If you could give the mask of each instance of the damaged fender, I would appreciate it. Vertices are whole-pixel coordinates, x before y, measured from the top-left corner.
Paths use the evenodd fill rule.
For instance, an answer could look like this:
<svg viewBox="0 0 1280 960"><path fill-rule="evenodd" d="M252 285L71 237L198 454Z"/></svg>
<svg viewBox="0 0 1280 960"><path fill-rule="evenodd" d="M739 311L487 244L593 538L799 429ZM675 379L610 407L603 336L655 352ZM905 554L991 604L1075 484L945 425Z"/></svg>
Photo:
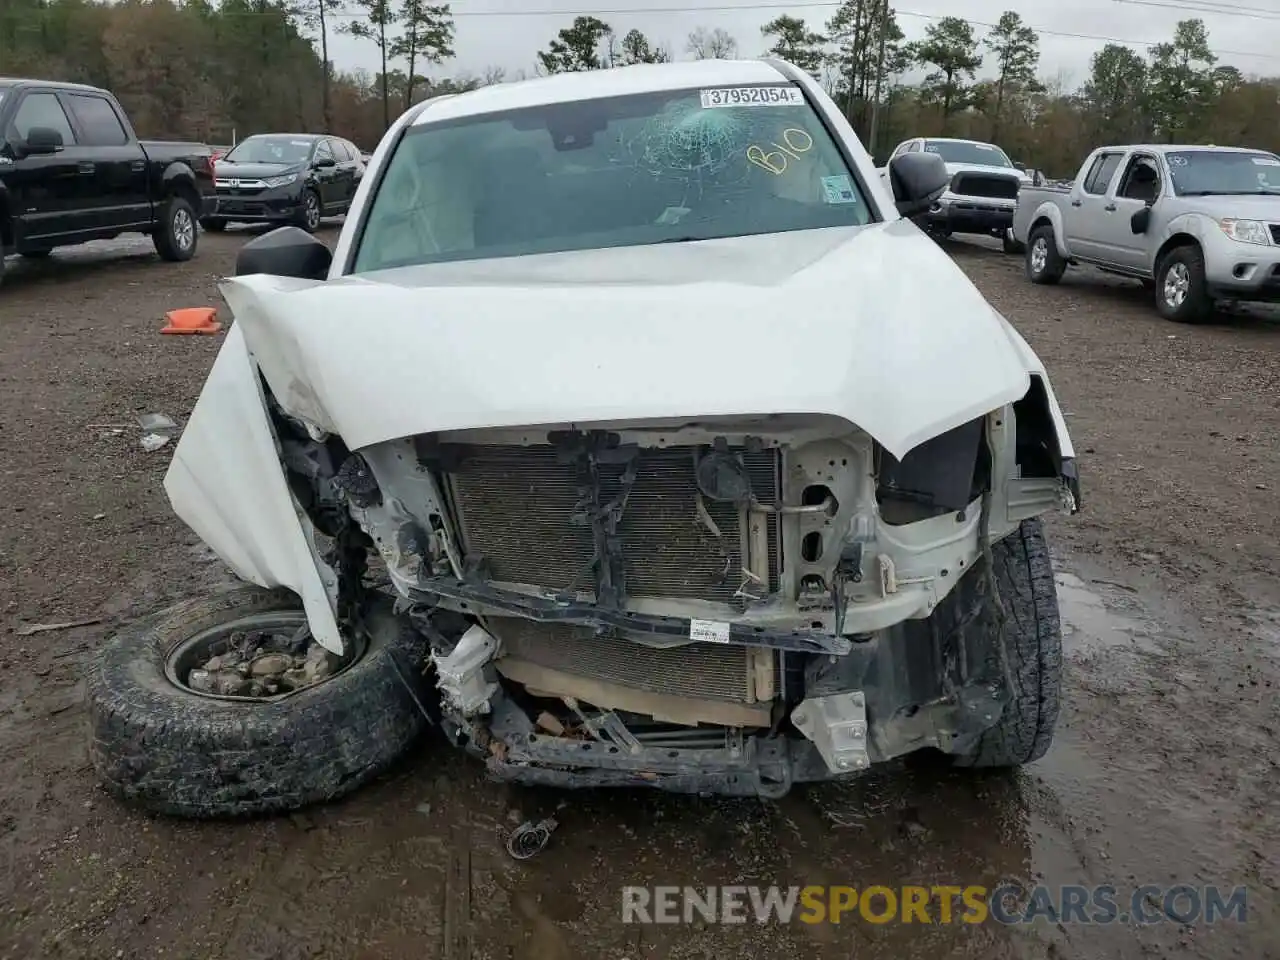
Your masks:
<svg viewBox="0 0 1280 960"><path fill-rule="evenodd" d="M1075 453L1063 412L1051 385L1044 365L1015 327L1006 319L997 313L1000 322L1022 358L1027 370L1030 374L1039 378L1043 384L1050 414L1056 433L1060 454L1064 460L1074 460Z"/></svg>
<svg viewBox="0 0 1280 960"><path fill-rule="evenodd" d="M258 373L239 324L232 325L176 448L163 484L176 514L241 578L264 587L288 587L301 598L314 638L329 651L339 654L344 650L335 611L336 577L316 553L311 522L289 489L270 423Z"/></svg>

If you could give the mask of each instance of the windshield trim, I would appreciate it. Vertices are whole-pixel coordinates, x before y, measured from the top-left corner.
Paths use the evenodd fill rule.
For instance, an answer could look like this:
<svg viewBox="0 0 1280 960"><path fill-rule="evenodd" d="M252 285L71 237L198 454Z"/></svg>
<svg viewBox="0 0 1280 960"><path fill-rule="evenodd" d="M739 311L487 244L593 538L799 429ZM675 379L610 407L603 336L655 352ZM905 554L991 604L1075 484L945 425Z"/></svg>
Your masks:
<svg viewBox="0 0 1280 960"><path fill-rule="evenodd" d="M459 95L453 93L423 101L401 119L394 141L386 151L363 204L338 272L330 274L333 278L353 275L359 252L363 244L374 202L381 190L391 163L403 147L406 138L433 128L440 129L494 120L530 109L541 109L552 104L481 112L433 121L422 117L432 103ZM832 118L826 109L812 97L806 85L787 64L772 60L764 60L780 72L782 80L798 87L810 109L837 150L850 176L864 200L868 213L867 225L892 219L880 209L880 199L872 193L853 154L845 140L833 127ZM676 96L693 94L706 87L659 89L595 98L586 98L558 103L553 106L567 107L580 102L603 101L661 94ZM779 81L757 81L748 83L722 83L713 86L735 87L776 86Z"/></svg>

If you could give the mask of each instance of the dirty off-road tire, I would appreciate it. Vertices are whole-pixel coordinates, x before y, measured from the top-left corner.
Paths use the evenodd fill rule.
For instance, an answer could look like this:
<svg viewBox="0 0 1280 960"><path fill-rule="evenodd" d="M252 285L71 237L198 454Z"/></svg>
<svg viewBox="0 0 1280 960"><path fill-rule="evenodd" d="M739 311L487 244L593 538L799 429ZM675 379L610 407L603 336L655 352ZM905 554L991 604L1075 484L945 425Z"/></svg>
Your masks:
<svg viewBox="0 0 1280 960"><path fill-rule="evenodd" d="M108 790L117 797L157 813L194 818L229 817L282 812L345 795L383 770L423 732L427 722L418 704L431 702L420 672L427 644L412 626L392 613L390 600L373 600L367 612L368 644L361 658L331 678L278 701L229 700L202 696L174 684L165 674L166 655L178 644L201 633L239 621L301 612L297 598L287 591L263 591L254 586L180 604L125 629L106 644L91 667L88 682L92 764Z"/></svg>
<svg viewBox="0 0 1280 960"><path fill-rule="evenodd" d="M1040 759L1049 748L1060 709L1062 659L1062 635L1056 587L1048 548L1040 519L1024 520L1019 529L992 547L992 558L997 589L1004 611L1003 643L1015 689L996 725L985 732L969 754L952 757L954 766L990 768L1014 767Z"/></svg>
<svg viewBox="0 0 1280 960"><path fill-rule="evenodd" d="M161 207L159 221L152 237L156 250L162 259L173 262L189 261L195 254L198 241L198 233L195 213L189 200L175 194L169 196Z"/></svg>
<svg viewBox="0 0 1280 960"><path fill-rule="evenodd" d="M1052 226L1042 225L1032 230L1026 246L1025 263L1027 277L1032 283L1046 285L1056 284L1065 272L1067 264L1058 252Z"/></svg>
<svg viewBox="0 0 1280 960"><path fill-rule="evenodd" d="M1213 302L1207 291L1203 253L1197 245L1188 245L1173 248L1162 258L1156 268L1155 293L1157 311L1166 319L1184 323L1203 323L1211 318L1213 310Z"/></svg>

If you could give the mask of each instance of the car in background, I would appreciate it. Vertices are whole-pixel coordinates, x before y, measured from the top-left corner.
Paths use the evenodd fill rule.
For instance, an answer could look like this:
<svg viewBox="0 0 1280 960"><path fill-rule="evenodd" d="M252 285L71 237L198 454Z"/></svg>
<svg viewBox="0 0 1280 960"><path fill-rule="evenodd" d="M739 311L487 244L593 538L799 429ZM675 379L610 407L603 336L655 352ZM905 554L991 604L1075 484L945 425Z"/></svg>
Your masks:
<svg viewBox="0 0 1280 960"><path fill-rule="evenodd" d="M1069 265L1088 264L1104 272L1137 279L1154 292L1157 311L1169 321L1202 322L1211 318L1215 301L1280 302L1280 156L1260 149L1185 145L1102 146L1088 155L1070 186L1028 187L1020 196L1012 230L1017 241L1026 245L1026 273L1033 284L1056 284Z"/></svg>
<svg viewBox="0 0 1280 960"><path fill-rule="evenodd" d="M150 236L162 259L183 262L196 254L198 217L214 213L213 164L209 148L198 143L138 141L125 110L111 93L97 87L39 80L0 78L0 277L5 254L18 254L32 259L47 256L53 249L135 232Z"/></svg>
<svg viewBox="0 0 1280 960"><path fill-rule="evenodd" d="M952 233L989 235L1001 239L1006 254L1020 252L1009 232L1020 186L1031 183L1031 176L996 145L979 141L950 138L914 138L897 145L890 158L917 152L933 153L941 157L951 178L949 187L920 220L935 237L949 237Z"/></svg>
<svg viewBox="0 0 1280 960"><path fill-rule="evenodd" d="M348 211L366 166L358 149L346 139L325 135L284 133L254 135L243 140L215 162L215 179L218 201L217 212L200 221L208 231L224 230L228 223L261 223L292 224L310 232L318 228L323 217L342 215Z"/></svg>

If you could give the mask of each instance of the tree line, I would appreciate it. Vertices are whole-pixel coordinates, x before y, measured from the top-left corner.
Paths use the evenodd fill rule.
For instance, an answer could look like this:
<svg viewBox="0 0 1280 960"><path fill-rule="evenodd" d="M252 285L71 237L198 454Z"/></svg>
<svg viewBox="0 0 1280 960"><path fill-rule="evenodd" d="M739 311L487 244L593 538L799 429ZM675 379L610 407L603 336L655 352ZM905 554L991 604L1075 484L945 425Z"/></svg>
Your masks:
<svg viewBox="0 0 1280 960"><path fill-rule="evenodd" d="M558 31L536 55L534 71L540 74L599 69L672 59L775 55L789 60L820 79L873 153L882 158L898 141L913 136L960 136L997 141L1012 156L1053 176L1071 175L1086 152L1100 144L1144 141L1220 143L1280 150L1280 77L1246 77L1234 67L1219 65L1202 19L1181 20L1169 40L1139 53L1124 44L1108 43L1096 52L1080 86L1040 75L1039 35L1011 10L983 33L959 16L930 22L922 38L908 43L888 0L845 0L822 25L783 15L764 25L750 49L721 27L698 27L678 49L666 49L635 29L620 33L596 16L580 16ZM400 110L424 98L506 80L503 70L432 80L424 74L454 57L454 19L449 5L411 0L5 0L0 5L0 60L5 73L84 82L111 88L126 106L143 136L199 139L214 144L266 130L327 130L371 149ZM337 32L361 38L378 52L377 72L335 70L328 51ZM905 75L923 70L923 80L908 85Z"/></svg>

